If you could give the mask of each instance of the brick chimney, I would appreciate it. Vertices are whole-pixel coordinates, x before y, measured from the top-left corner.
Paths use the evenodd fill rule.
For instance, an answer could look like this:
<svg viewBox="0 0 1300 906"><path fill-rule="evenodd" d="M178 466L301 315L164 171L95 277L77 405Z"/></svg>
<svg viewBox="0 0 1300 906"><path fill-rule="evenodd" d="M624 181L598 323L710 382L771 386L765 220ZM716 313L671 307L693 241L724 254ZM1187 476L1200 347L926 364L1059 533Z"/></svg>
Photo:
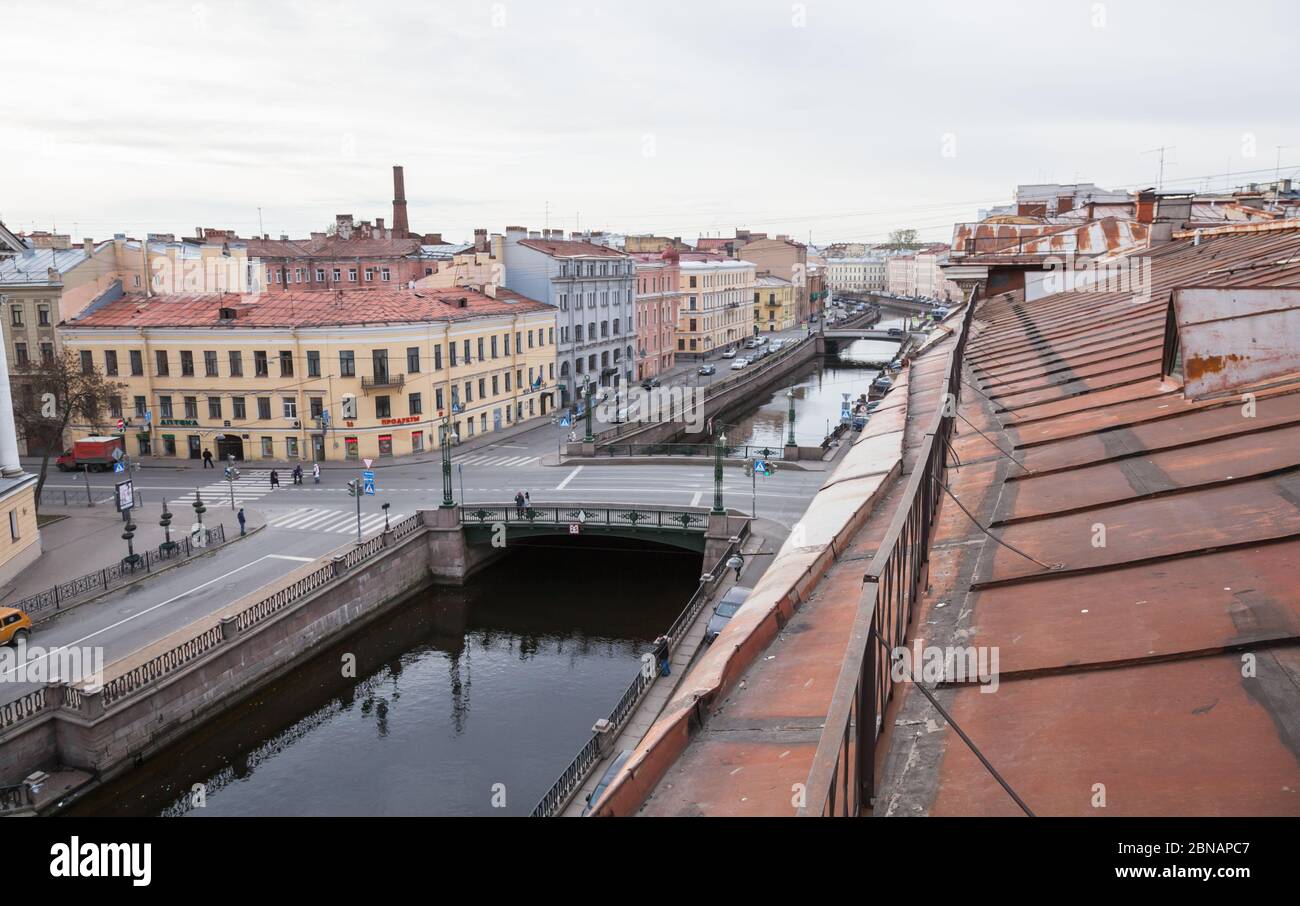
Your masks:
<svg viewBox="0 0 1300 906"><path fill-rule="evenodd" d="M409 231L409 225L407 211L407 204L404 187L404 175L402 166L393 166L394 193L393 206L393 229L395 238L405 239Z"/></svg>
<svg viewBox="0 0 1300 906"><path fill-rule="evenodd" d="M474 231L474 250L477 252L489 252L488 239L488 231L484 228L476 228Z"/></svg>

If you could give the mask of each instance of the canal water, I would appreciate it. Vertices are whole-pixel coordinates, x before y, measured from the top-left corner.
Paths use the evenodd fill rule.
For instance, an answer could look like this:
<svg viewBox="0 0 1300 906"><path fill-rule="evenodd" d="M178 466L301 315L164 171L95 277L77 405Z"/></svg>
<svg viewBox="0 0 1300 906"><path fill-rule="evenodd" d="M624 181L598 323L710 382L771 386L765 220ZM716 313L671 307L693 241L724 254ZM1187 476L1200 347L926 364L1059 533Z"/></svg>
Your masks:
<svg viewBox="0 0 1300 906"><path fill-rule="evenodd" d="M867 392L871 382L880 372L879 363L888 361L898 352L899 344L895 342L871 340L857 340L841 348L838 355L815 360L791 375L786 386L773 388L769 395L756 401L756 406L725 429L728 446L751 445L781 448L788 438L789 390L793 387L795 398L795 439L800 446L818 446L829 432L839 423L844 393L849 393L852 400ZM901 320L884 320L877 329L903 325Z"/></svg>
<svg viewBox="0 0 1300 906"><path fill-rule="evenodd" d="M650 550L614 539L566 539L561 547L519 547L463 589L434 589L415 598L74 806L71 814L224 816L247 815L527 815L578 751L596 720L608 715L635 676L655 637L667 630L695 590L701 570L699 555L665 548ZM355 678L342 676L345 655L355 655ZM201 785L206 804L195 808L195 785Z"/></svg>

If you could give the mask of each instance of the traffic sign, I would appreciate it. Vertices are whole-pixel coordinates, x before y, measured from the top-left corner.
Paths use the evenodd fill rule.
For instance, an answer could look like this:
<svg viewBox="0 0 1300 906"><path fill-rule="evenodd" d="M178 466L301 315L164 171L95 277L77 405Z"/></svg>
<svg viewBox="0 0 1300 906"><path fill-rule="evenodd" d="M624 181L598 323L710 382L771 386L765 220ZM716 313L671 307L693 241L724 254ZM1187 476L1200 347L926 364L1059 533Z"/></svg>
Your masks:
<svg viewBox="0 0 1300 906"><path fill-rule="evenodd" d="M117 429L119 432L124 430L125 427L125 423L123 419L119 418L116 423Z"/></svg>
<svg viewBox="0 0 1300 906"><path fill-rule="evenodd" d="M121 473L125 471L125 465L119 461L114 464L114 473Z"/></svg>
<svg viewBox="0 0 1300 906"><path fill-rule="evenodd" d="M580 527L579 523L570 523L569 528L569 534L574 535L580 534Z"/></svg>
<svg viewBox="0 0 1300 906"><path fill-rule="evenodd" d="M562 417L559 423L561 427L571 427L572 422L567 414Z"/></svg>
<svg viewBox="0 0 1300 906"><path fill-rule="evenodd" d="M373 460L368 458L362 460L367 470L371 467Z"/></svg>
<svg viewBox="0 0 1300 906"><path fill-rule="evenodd" d="M375 472L367 470L362 473L363 488L366 495L376 495L375 478Z"/></svg>

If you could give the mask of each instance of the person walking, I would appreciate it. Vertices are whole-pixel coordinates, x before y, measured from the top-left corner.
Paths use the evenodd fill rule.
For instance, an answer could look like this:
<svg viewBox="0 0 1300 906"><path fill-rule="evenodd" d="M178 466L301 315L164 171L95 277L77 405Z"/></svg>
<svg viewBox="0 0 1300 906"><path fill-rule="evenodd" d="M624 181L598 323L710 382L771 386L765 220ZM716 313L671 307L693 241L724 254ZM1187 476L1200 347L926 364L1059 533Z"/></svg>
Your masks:
<svg viewBox="0 0 1300 906"><path fill-rule="evenodd" d="M524 514L524 504L525 500L523 492L519 491L515 496L516 514L518 517L522 518Z"/></svg>
<svg viewBox="0 0 1300 906"><path fill-rule="evenodd" d="M240 529L240 535L243 536L246 534L246 518L242 507L238 510L237 517Z"/></svg>
<svg viewBox="0 0 1300 906"><path fill-rule="evenodd" d="M315 485L320 483L320 467L318 462L313 465L313 476Z"/></svg>
<svg viewBox="0 0 1300 906"><path fill-rule="evenodd" d="M213 461L213 457L210 449L204 449L202 455L204 469L211 468L215 468Z"/></svg>
<svg viewBox="0 0 1300 906"><path fill-rule="evenodd" d="M277 470L272 469L269 478L271 491L279 487L279 479Z"/></svg>
<svg viewBox="0 0 1300 906"><path fill-rule="evenodd" d="M303 471L300 464L296 464L292 472L293 485L303 485Z"/></svg>

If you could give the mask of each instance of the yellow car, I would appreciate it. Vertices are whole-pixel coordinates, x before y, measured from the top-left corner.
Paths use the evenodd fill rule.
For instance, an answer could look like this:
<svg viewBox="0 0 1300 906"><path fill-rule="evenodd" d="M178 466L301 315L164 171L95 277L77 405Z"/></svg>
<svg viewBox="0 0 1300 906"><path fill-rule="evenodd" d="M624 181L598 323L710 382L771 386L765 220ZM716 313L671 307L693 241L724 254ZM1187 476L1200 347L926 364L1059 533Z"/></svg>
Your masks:
<svg viewBox="0 0 1300 906"><path fill-rule="evenodd" d="M0 645L6 645L15 643L21 640L25 643L29 636L33 625L29 616L23 611L8 607L0 607Z"/></svg>

